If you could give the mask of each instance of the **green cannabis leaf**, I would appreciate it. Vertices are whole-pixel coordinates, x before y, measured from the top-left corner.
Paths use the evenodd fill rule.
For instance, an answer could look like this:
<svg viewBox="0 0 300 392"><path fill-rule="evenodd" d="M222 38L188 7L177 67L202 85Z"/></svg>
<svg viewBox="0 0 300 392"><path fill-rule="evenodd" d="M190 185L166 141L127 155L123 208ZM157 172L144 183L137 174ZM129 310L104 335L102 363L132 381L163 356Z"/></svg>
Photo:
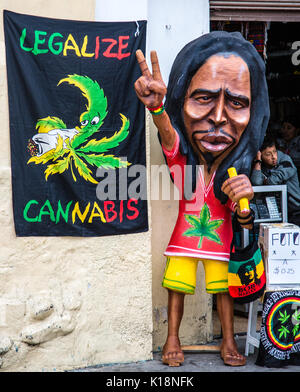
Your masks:
<svg viewBox="0 0 300 392"><path fill-rule="evenodd" d="M293 329L292 331L293 333L294 338L297 334L299 330L299 324L296 324Z"/></svg>
<svg viewBox="0 0 300 392"><path fill-rule="evenodd" d="M279 313L281 317L278 318L279 322L280 320L282 325L283 324L289 319L290 315L288 315L286 310L285 309L284 313L283 313L279 311Z"/></svg>
<svg viewBox="0 0 300 392"><path fill-rule="evenodd" d="M299 330L300 318L300 309L298 313L298 310L295 310L295 311L292 316L293 322L294 325L295 323L293 330L292 330L294 338L296 336Z"/></svg>
<svg viewBox="0 0 300 392"><path fill-rule="evenodd" d="M279 331L277 332L280 332L279 337L280 339L283 335L284 337L285 338L286 338L288 333L290 333L290 331L284 326L283 326L277 330Z"/></svg>
<svg viewBox="0 0 300 392"><path fill-rule="evenodd" d="M296 309L294 313L292 316L292 317L295 321L298 325L300 321L300 311L299 309L299 313Z"/></svg>
<svg viewBox="0 0 300 392"><path fill-rule="evenodd" d="M183 234L184 236L193 237L193 236L200 237L198 245L198 248L201 248L202 244L203 238L206 238L210 240L219 244L222 244L219 235L214 231L222 225L224 219L210 220L210 216L211 217L210 213L209 208L205 202L200 212L199 217L197 215L193 215L185 214L185 219L192 227L188 228Z"/></svg>

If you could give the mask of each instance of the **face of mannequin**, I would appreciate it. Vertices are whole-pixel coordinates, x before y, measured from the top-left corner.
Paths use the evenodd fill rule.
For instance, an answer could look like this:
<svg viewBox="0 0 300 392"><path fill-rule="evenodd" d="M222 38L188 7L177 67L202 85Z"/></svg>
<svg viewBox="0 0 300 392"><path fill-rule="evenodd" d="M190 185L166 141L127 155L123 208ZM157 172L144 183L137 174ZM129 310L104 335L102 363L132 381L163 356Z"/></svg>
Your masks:
<svg viewBox="0 0 300 392"><path fill-rule="evenodd" d="M243 59L233 54L230 54L225 57L222 55L213 55L201 66L192 79L186 94L183 109L183 116L187 134L190 142L196 154L210 166L217 159L223 160L232 150L238 143L250 119L251 92L250 81L250 75L248 67Z"/></svg>

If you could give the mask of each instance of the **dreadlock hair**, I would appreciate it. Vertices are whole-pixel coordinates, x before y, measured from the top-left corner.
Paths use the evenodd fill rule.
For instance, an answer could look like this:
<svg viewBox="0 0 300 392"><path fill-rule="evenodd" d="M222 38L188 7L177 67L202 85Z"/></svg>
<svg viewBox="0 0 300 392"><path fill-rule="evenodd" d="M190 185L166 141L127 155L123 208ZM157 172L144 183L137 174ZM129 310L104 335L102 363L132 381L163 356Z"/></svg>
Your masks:
<svg viewBox="0 0 300 392"><path fill-rule="evenodd" d="M197 172L197 167L200 163L188 140L183 119L182 111L186 92L192 78L199 68L205 63L207 59L216 54L226 55L233 54L242 58L248 66L251 85L251 97L250 120L240 139L239 143L230 153L217 169L214 182L214 194L224 205L228 198L221 190L221 186L228 176L227 169L232 166L236 167L238 173L249 175L252 161L260 147L264 138L269 119L269 104L264 62L252 44L244 39L241 34L236 32L230 33L223 31L214 31L198 38L187 44L179 53L175 59L170 73L165 106L173 126L179 134L180 140L180 152L186 156L186 164L192 166L193 170L186 170L185 186L194 192L196 188ZM191 192L186 198L192 197Z"/></svg>

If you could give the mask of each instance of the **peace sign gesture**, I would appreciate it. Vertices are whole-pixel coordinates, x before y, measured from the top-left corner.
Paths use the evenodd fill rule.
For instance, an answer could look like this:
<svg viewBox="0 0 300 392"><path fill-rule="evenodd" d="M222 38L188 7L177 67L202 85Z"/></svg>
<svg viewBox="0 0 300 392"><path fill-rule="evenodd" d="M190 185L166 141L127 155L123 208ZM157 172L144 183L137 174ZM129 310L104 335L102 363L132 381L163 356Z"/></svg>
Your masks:
<svg viewBox="0 0 300 392"><path fill-rule="evenodd" d="M156 51L151 51L150 55L151 57L152 71L152 75L149 69L144 56L140 49L136 51L136 57L140 67L142 75L135 83L135 90L138 97L143 103L145 106L154 108L159 106L162 102L165 96L167 91L166 86L163 81L161 74L157 55Z"/></svg>

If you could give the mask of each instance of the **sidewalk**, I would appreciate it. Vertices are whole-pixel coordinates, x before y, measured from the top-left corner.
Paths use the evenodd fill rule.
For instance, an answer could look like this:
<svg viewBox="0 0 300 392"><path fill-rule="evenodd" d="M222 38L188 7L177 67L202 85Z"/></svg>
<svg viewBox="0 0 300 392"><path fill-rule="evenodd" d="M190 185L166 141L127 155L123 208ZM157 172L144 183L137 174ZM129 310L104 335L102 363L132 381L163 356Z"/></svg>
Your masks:
<svg viewBox="0 0 300 392"><path fill-rule="evenodd" d="M185 352L185 361L183 365L179 367L169 367L161 362L161 353L153 353L153 360L122 364L112 364L102 365L73 370L73 372L100 372L104 373L109 372L136 372L141 373L145 372L156 373L200 372L220 372L224 373L233 372L237 373L252 372L300 372L300 366L289 366L285 368L268 368L255 365L257 354L257 348L255 352L247 357L247 365L240 367L235 367L225 366L218 353L213 353L194 351ZM238 345L240 352L244 354L246 336L236 336L236 341ZM219 340L216 340L210 344L219 344Z"/></svg>

